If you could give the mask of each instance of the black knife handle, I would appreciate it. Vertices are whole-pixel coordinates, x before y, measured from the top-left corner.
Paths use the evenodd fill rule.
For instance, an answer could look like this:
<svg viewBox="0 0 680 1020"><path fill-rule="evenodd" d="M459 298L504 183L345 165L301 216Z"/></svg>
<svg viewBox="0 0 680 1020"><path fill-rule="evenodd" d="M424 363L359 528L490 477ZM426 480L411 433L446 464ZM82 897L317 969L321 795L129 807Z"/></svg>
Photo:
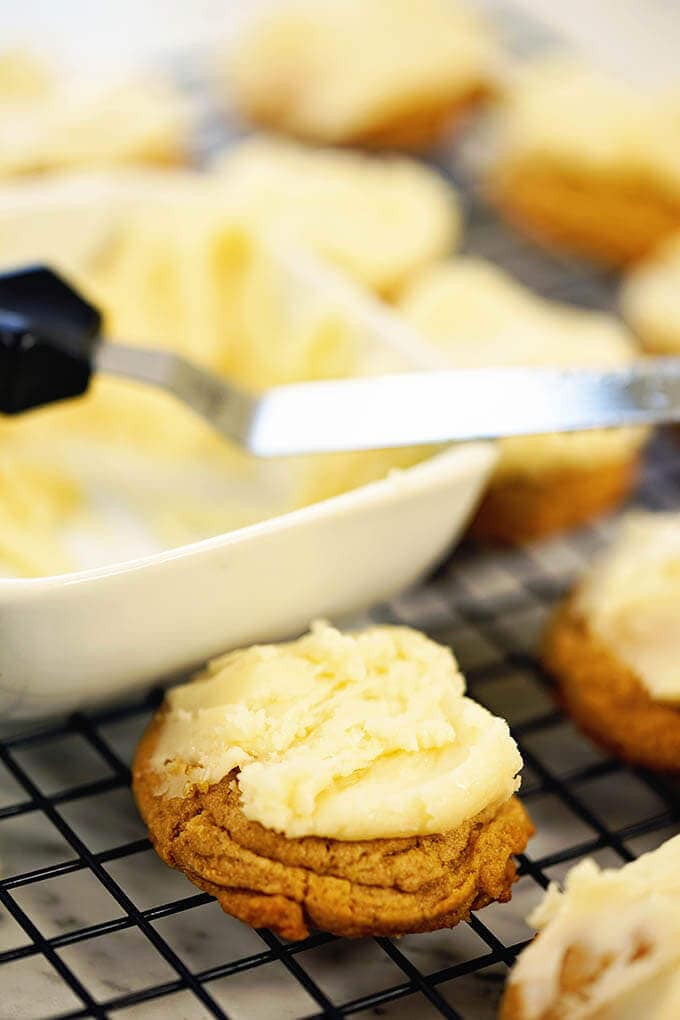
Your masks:
<svg viewBox="0 0 680 1020"><path fill-rule="evenodd" d="M87 390L92 372L94 354L101 327L101 314L63 279L46 266L32 266L0 274L0 413L15 414L39 406L83 394Z"/></svg>

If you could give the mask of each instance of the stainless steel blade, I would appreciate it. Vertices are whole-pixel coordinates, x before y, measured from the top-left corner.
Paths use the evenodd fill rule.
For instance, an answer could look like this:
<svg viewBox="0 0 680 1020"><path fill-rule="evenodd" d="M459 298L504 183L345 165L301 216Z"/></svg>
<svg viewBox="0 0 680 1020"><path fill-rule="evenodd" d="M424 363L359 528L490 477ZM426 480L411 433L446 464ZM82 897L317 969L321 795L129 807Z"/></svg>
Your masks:
<svg viewBox="0 0 680 1020"><path fill-rule="evenodd" d="M165 388L206 419L223 434L256 455L264 457L391 447L557 432L567 432L639 424L656 424L680 421L680 358L645 359L621 370L604 371L521 368L443 370L347 380L304 383L275 387L256 397L171 353L104 343L97 359L97 368Z"/></svg>
<svg viewBox="0 0 680 1020"><path fill-rule="evenodd" d="M248 449L260 456L376 448L556 432L566 432L626 425L680 421L680 358L649 360L619 371L603 372L513 368L410 373L386 377L289 385L263 393L249 432Z"/></svg>

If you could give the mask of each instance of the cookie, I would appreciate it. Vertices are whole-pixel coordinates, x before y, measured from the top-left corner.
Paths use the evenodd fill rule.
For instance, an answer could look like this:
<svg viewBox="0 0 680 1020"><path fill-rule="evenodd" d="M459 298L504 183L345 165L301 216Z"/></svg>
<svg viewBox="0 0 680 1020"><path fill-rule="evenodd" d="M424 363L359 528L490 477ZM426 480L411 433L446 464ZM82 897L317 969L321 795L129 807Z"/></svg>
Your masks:
<svg viewBox="0 0 680 1020"><path fill-rule="evenodd" d="M425 271L405 290L398 305L402 313L428 340L440 346L453 367L478 368L501 366L612 367L629 365L637 355L632 335L610 315L575 308L540 298L496 267L480 259L459 256ZM635 485L640 450L648 433L638 428L503 438L499 443L500 459L470 530L479 539L514 543L530 541L582 524L621 503Z"/></svg>
<svg viewBox="0 0 680 1020"><path fill-rule="evenodd" d="M165 863L184 872L193 883L216 897L224 911L256 927L269 927L286 939L303 939L314 928L349 937L427 931L453 926L492 901L507 902L517 874L513 854L522 852L533 830L521 802L514 797L495 812L485 811L448 833L418 837L348 841L311 837L291 839L247 819L241 810L234 771L205 791L194 790L187 799L155 797L149 761L163 716L150 726L136 754L133 776L135 797L156 851Z"/></svg>
<svg viewBox="0 0 680 1020"><path fill-rule="evenodd" d="M591 859L581 861L568 872L562 891L552 883L544 899L526 921L540 932L520 955L512 971L500 1009L499 1020L590 1020L594 1017L621 1020L635 1015L650 1020L674 1020L680 1009L680 836L675 836L653 851L616 869L602 869Z"/></svg>
<svg viewBox="0 0 680 1020"><path fill-rule="evenodd" d="M676 233L649 257L629 271L624 278L620 293L620 306L623 317L648 352L660 355L672 355L680 352L680 234Z"/></svg>
<svg viewBox="0 0 680 1020"><path fill-rule="evenodd" d="M185 162L188 144L186 112L178 91L162 80L138 80L108 87L60 86L47 95L0 112L0 132L3 140L0 149L0 176L13 176L79 168L96 168L146 164L157 166L172 166Z"/></svg>
<svg viewBox="0 0 680 1020"><path fill-rule="evenodd" d="M676 129L680 98L674 91L644 91L560 57L553 56L525 65L510 81L499 110L495 157L488 175L488 193L501 212L514 224L547 247L566 250L610 265L622 265L642 258L680 226L680 178Z"/></svg>
<svg viewBox="0 0 680 1020"><path fill-rule="evenodd" d="M557 677L559 694L567 711L586 732L617 756L649 768L674 772L680 771L680 678L677 668L677 628L680 576L680 513L634 513L624 519L611 545L599 556L551 622L544 641L543 660L547 669Z"/></svg>
<svg viewBox="0 0 680 1020"><path fill-rule="evenodd" d="M639 457L635 455L628 459L591 468L583 467L567 467L531 477L499 477L492 479L472 520L469 530L472 537L481 541L514 545L533 541L583 525L622 504L634 488L639 472Z"/></svg>
<svg viewBox="0 0 680 1020"><path fill-rule="evenodd" d="M463 695L463 683L450 652L407 628L375 628L351 636L319 623L298 642L240 650L214 662L206 675L171 692L141 741L133 767L133 791L155 847L164 861L216 896L225 910L255 926L269 926L288 939L300 939L314 927L349 937L427 931L456 924L493 900L507 901L517 871L512 855L521 852L533 830L524 808L514 795L521 760L504 724Z"/></svg>
<svg viewBox="0 0 680 1020"><path fill-rule="evenodd" d="M38 56L29 51L21 49L0 50L0 112L3 105L30 102L48 95L54 85L52 70Z"/></svg>
<svg viewBox="0 0 680 1020"><path fill-rule="evenodd" d="M414 274L451 251L459 242L462 224L456 190L435 171L416 161L403 157L384 157L330 149L316 149L263 137L253 137L227 151L214 167L225 197L236 210L263 229L288 237L308 247L384 297L394 297Z"/></svg>
<svg viewBox="0 0 680 1020"><path fill-rule="evenodd" d="M499 56L495 41L476 15L446 0L422 0L417 6L406 0L332 0L323 4L295 0L257 18L241 35L233 49L227 81L228 92L242 115L255 124L314 143L422 150L463 121L466 114L493 90Z"/></svg>
<svg viewBox="0 0 680 1020"><path fill-rule="evenodd" d="M573 604L567 602L556 614L547 632L542 649L542 661L545 667L557 680L559 698L564 708L584 732L610 753L629 762L654 770L680 773L680 709L654 700L645 688L639 676L616 656L616 648L610 648L590 630L587 623L575 610Z"/></svg>

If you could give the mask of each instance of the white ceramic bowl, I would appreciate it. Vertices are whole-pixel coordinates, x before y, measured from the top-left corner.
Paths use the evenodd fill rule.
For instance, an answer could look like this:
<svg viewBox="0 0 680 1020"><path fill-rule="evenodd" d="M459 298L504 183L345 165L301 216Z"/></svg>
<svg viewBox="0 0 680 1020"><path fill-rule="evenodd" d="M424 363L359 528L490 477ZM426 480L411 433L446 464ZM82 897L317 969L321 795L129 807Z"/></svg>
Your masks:
<svg viewBox="0 0 680 1020"><path fill-rule="evenodd" d="M411 468L333 499L210 539L162 552L149 547L122 543L113 555L126 562L100 567L103 547L89 569L54 577L0 580L0 717L36 717L116 697L195 667L207 658L241 644L279 639L303 630L315 616L337 617L358 612L412 584L441 558L461 534L495 462L495 448L487 443L453 448ZM0 222L22 243L21 258L58 258L64 223L77 223L77 243L87 252L110 228L109 215L123 196L144 194L143 188L159 186L157 177L121 174L57 179L47 186L21 185L5 189L0 197ZM364 348L366 372L441 364L441 356L388 309L328 267L277 242L274 253L291 285L291 304L306 293L324 293L356 322Z"/></svg>
<svg viewBox="0 0 680 1020"><path fill-rule="evenodd" d="M316 505L192 545L122 564L45 579L0 580L0 716L36 717L121 695L188 669L229 648L250 642L276 640L303 630L315 616L335 617L364 609L411 584L435 565L463 530L496 458L491 444L470 444L443 452L407 470Z"/></svg>

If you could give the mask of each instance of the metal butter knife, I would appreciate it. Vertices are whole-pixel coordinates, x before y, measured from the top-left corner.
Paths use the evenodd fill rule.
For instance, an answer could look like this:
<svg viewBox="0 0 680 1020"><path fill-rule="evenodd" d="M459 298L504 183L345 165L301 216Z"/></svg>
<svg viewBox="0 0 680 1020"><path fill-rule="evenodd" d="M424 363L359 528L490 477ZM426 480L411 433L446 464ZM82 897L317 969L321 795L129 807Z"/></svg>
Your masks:
<svg viewBox="0 0 680 1020"><path fill-rule="evenodd" d="M680 357L642 360L619 370L606 371L517 368L425 371L359 379L290 384L254 395L172 353L105 342L100 338L100 314L56 274L39 267L0 276L0 411L13 413L85 393L94 370L127 377L164 389L182 401L225 436L253 454L262 457L390 447L680 421Z"/></svg>

